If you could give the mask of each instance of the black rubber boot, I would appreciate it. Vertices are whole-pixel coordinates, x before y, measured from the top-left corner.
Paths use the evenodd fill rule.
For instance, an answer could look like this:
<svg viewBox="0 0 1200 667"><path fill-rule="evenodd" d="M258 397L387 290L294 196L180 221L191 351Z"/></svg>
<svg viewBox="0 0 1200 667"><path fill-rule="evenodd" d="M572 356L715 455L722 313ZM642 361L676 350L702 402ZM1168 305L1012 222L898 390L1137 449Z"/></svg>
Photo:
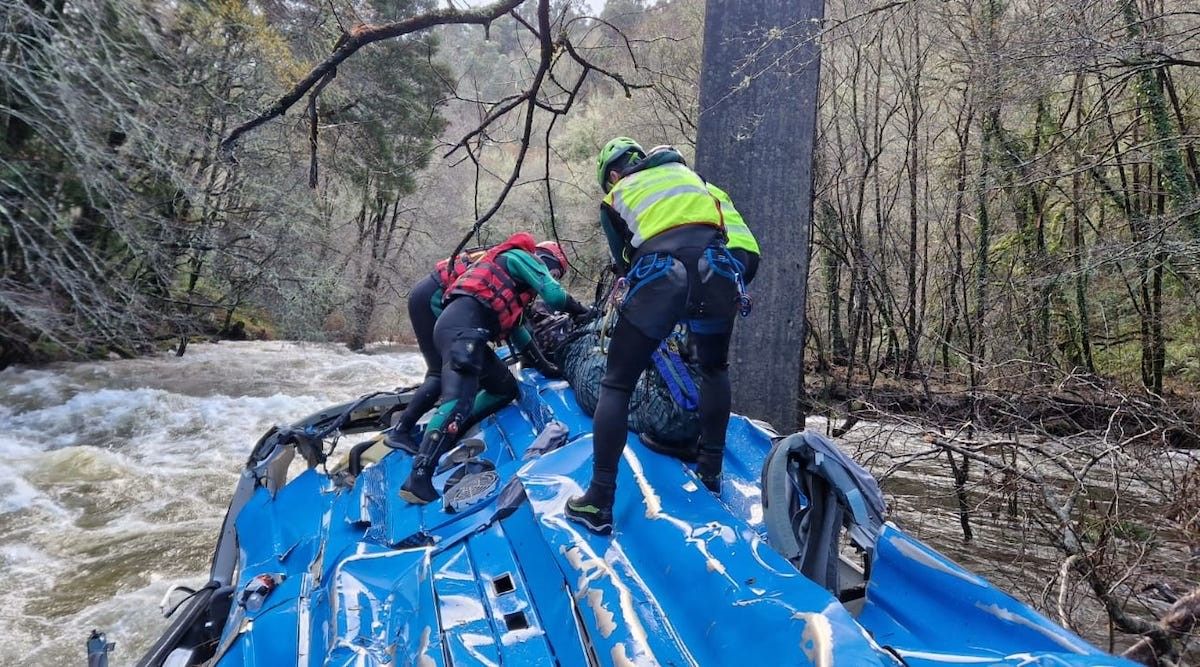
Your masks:
<svg viewBox="0 0 1200 667"><path fill-rule="evenodd" d="M697 460L696 474L707 489L718 497L721 493L722 480L723 450L716 450L701 448L698 453Z"/></svg>
<svg viewBox="0 0 1200 667"><path fill-rule="evenodd" d="M439 496L432 483L432 479L437 461L443 442L443 435L440 431L434 430L428 432L420 447L419 453L414 457L412 470L402 486L399 494L402 499L412 504L427 504L436 500Z"/></svg>
<svg viewBox="0 0 1200 667"><path fill-rule="evenodd" d="M580 523L593 532L603 535L611 534L613 527L613 503L615 487L603 485L593 482L582 496L572 497L566 502L565 513L568 519Z"/></svg>
<svg viewBox="0 0 1200 667"><path fill-rule="evenodd" d="M418 455L414 460L414 466L409 476L402 485L399 495L405 501L412 504L427 504L436 500L439 496L432 483L433 469L433 461L428 457Z"/></svg>

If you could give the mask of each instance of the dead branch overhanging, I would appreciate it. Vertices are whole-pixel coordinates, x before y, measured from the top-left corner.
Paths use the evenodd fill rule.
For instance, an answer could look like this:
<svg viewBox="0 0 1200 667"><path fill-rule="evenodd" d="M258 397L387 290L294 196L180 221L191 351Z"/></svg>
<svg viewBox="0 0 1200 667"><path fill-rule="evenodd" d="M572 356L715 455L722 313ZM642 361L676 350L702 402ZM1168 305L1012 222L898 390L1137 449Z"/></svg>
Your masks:
<svg viewBox="0 0 1200 667"><path fill-rule="evenodd" d="M273 119L281 116L340 64L364 46L381 40L398 37L428 29L438 25L459 24L472 24L485 26L521 5L526 0L501 0L490 5L472 10L440 9L382 25L364 24L344 33L335 45L332 53L316 66L299 82L256 117L234 128L221 143L221 148L227 153L244 134Z"/></svg>

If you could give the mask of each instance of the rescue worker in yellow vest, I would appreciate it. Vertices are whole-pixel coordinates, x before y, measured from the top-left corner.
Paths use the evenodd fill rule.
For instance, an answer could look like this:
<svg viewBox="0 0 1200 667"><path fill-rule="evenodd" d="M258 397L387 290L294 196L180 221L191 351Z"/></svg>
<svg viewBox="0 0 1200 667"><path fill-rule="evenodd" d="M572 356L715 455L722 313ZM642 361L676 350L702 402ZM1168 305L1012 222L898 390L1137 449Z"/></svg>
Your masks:
<svg viewBox="0 0 1200 667"><path fill-rule="evenodd" d="M742 216L733 203L730 197L724 190L705 180L708 191L720 204L726 239L726 247L741 268L742 287L748 286L753 280L760 264L760 251L759 244ZM652 159L656 154L668 151L678 153L676 149L669 145L659 145L647 151L647 159ZM686 164L681 156L679 162Z"/></svg>
<svg viewBox="0 0 1200 667"><path fill-rule="evenodd" d="M585 494L567 500L566 516L601 534L611 533L618 464L628 436L627 421L631 394L641 373L649 366L653 353L679 322L686 322L700 370L700 434L697 475L709 490L720 493L722 461L730 407L730 387L727 370L730 335L737 310L739 269L726 247L721 208L702 180L675 150L663 150L650 157L634 140L622 137L611 140L598 156L597 177L606 195L601 205L600 218L617 271L625 274L627 289L619 307L620 317L611 337L607 363L594 416L593 476Z"/></svg>

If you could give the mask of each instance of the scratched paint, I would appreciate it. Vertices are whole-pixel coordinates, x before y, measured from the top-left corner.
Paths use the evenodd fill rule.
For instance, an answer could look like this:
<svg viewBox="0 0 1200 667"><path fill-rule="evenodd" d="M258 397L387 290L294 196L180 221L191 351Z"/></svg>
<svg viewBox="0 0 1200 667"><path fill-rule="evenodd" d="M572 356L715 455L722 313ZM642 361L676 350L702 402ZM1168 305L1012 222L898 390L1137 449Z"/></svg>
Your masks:
<svg viewBox="0 0 1200 667"><path fill-rule="evenodd" d="M815 667L831 667L833 663L833 632L830 622L822 613L798 612L793 617L805 621L805 628L802 635L800 646L806 657Z"/></svg>

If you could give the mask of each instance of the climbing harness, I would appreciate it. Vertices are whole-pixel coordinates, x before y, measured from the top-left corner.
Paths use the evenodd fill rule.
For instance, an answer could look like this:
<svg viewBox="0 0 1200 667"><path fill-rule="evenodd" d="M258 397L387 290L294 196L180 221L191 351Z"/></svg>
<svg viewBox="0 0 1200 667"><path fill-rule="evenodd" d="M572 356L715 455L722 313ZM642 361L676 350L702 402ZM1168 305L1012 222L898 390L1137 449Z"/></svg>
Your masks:
<svg viewBox="0 0 1200 667"><path fill-rule="evenodd" d="M745 267L723 247L711 246L705 249L705 260L715 273L733 282L736 286L738 293L736 300L739 315L744 318L749 316L752 310L753 302L747 291L744 278Z"/></svg>
<svg viewBox="0 0 1200 667"><path fill-rule="evenodd" d="M662 342L652 356L652 360L656 368L663 379L675 403L685 410L691 412L698 410L699 406L699 392L677 348L677 332L670 337Z"/></svg>
<svg viewBox="0 0 1200 667"><path fill-rule="evenodd" d="M615 281L605 306L605 311L600 324L598 342L600 353L607 356L611 338L608 334L614 327L619 308L629 291L629 281L624 277L620 277Z"/></svg>

